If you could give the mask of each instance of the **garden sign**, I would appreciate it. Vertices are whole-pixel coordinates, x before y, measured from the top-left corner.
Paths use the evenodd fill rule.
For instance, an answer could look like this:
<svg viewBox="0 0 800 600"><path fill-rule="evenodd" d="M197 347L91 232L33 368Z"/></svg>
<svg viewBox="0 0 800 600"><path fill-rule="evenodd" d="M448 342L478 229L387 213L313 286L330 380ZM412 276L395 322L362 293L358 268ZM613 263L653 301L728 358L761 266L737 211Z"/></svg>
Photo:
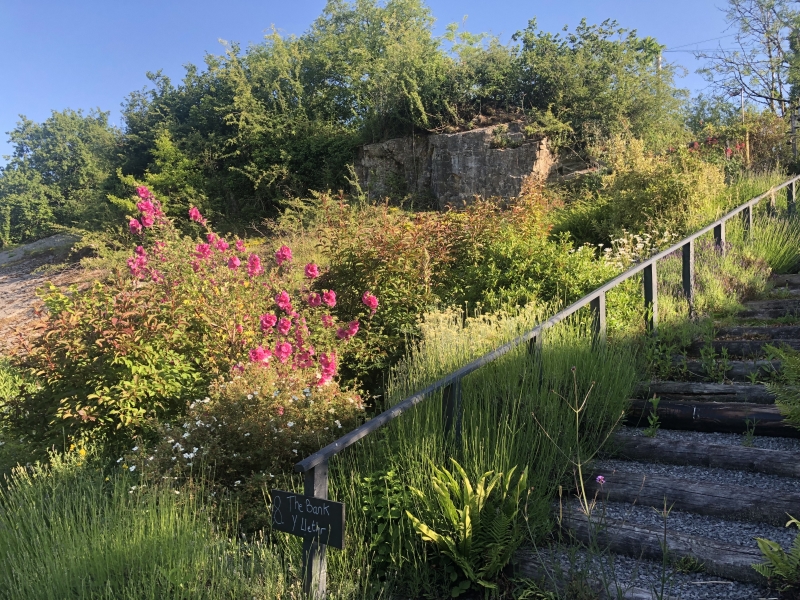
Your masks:
<svg viewBox="0 0 800 600"><path fill-rule="evenodd" d="M318 538L320 543L343 550L344 538L345 504L317 498L296 493L279 490L271 490L272 502L272 524L274 529L307 538Z"/></svg>

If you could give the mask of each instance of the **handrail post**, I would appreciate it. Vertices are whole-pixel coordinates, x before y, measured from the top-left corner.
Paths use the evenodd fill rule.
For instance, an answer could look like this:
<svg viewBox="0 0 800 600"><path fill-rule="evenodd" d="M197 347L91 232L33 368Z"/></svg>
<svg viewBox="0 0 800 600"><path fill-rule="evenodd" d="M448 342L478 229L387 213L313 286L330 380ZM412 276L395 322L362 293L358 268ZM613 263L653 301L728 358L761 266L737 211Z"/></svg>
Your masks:
<svg viewBox="0 0 800 600"><path fill-rule="evenodd" d="M770 200L767 209L769 216L774 216L776 212L776 194L774 188L770 190Z"/></svg>
<svg viewBox="0 0 800 600"><path fill-rule="evenodd" d="M459 378L443 388L443 409L444 431L446 435L453 431L455 436L456 441L460 441L461 437L462 415L462 380Z"/></svg>
<svg viewBox="0 0 800 600"><path fill-rule="evenodd" d="M688 309L690 318L694 317L694 265L695 261L694 244L693 240L689 240L682 248L682 275L683 291L688 303Z"/></svg>
<svg viewBox="0 0 800 600"><path fill-rule="evenodd" d="M646 327L647 331L652 333L656 330L658 318L657 293L657 281L656 264L654 260L644 268L643 272L644 294L645 311Z"/></svg>
<svg viewBox="0 0 800 600"><path fill-rule="evenodd" d="M795 216L796 212L796 180L792 180L792 182L787 187L787 213L789 217Z"/></svg>
<svg viewBox="0 0 800 600"><path fill-rule="evenodd" d="M748 205L742 212L743 219L745 232L748 239L752 238L753 232L753 211L752 206Z"/></svg>
<svg viewBox="0 0 800 600"><path fill-rule="evenodd" d="M327 567L326 560L326 544L320 543L319 538L303 538L303 583L304 595L311 600L322 600L326 594ZM304 495L322 499L328 499L328 463L327 459L304 473Z"/></svg>
<svg viewBox="0 0 800 600"><path fill-rule="evenodd" d="M716 249L723 254L725 253L725 246L726 238L725 223L723 222L714 227L714 237Z"/></svg>
<svg viewBox="0 0 800 600"><path fill-rule="evenodd" d="M597 297L590 301L590 309L592 313L592 342L594 347L604 344L606 340L607 329L606 316L606 292L601 292Z"/></svg>

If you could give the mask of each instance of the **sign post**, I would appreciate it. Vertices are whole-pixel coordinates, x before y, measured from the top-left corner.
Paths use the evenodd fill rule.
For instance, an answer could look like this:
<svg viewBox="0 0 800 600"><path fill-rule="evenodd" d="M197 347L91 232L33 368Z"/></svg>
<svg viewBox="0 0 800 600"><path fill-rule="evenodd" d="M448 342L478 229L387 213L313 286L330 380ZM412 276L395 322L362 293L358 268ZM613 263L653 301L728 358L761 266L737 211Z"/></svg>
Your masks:
<svg viewBox="0 0 800 600"><path fill-rule="evenodd" d="M279 490L271 490L272 504L272 525L274 530L286 532L303 538L303 567L304 591L307 596L316 600L324 598L326 587L326 549L328 545L342 550L344 546L345 504L314 496ZM311 477L318 467L305 475Z"/></svg>

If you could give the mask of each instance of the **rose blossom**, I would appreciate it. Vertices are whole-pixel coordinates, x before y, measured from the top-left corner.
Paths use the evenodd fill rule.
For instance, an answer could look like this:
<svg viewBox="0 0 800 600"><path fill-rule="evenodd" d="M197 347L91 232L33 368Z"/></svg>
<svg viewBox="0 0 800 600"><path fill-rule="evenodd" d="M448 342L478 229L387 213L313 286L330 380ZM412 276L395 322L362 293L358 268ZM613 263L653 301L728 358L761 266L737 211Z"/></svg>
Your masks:
<svg viewBox="0 0 800 600"><path fill-rule="evenodd" d="M307 301L310 307L318 307L322 304L322 300L321 296L317 293L313 293L308 296Z"/></svg>
<svg viewBox="0 0 800 600"><path fill-rule="evenodd" d="M278 249L275 254L276 260L278 266L282 265L285 262L290 262L293 258L291 250L288 246L284 245Z"/></svg>
<svg viewBox="0 0 800 600"><path fill-rule="evenodd" d="M330 315L323 315L321 318L324 327L332 327L334 324L333 317Z"/></svg>
<svg viewBox="0 0 800 600"><path fill-rule="evenodd" d="M378 306L378 298L368 291L365 291L362 297L362 303L368 307L374 316Z"/></svg>
<svg viewBox="0 0 800 600"><path fill-rule="evenodd" d="M129 222L129 228L131 233L136 234L142 234L142 226L140 222L135 218L131 218Z"/></svg>
<svg viewBox="0 0 800 600"><path fill-rule="evenodd" d="M197 258L202 260L210 258L212 253L211 247L206 243L198 243L195 250Z"/></svg>
<svg viewBox="0 0 800 600"><path fill-rule="evenodd" d="M241 263L240 259L239 258L235 256L230 256L227 263L230 270L237 270Z"/></svg>
<svg viewBox="0 0 800 600"><path fill-rule="evenodd" d="M277 323L277 318L275 314L270 313L266 313L260 316L260 324L262 331L266 331L271 328Z"/></svg>
<svg viewBox="0 0 800 600"><path fill-rule="evenodd" d="M272 355L272 352L268 349L263 348L261 345L255 348L250 350L249 355L251 362L257 363L261 364L265 366L269 365L269 362Z"/></svg>
<svg viewBox="0 0 800 600"><path fill-rule="evenodd" d="M331 308L335 307L336 303L336 294L334 290L330 290L322 293L322 299L325 304Z"/></svg>
<svg viewBox="0 0 800 600"><path fill-rule="evenodd" d="M252 278L262 273L263 271L261 264L260 258L255 254L250 254L248 261L248 275Z"/></svg>
<svg viewBox="0 0 800 600"><path fill-rule="evenodd" d="M280 334L284 335L288 334L292 326L292 322L290 318L282 317L278 322L277 330Z"/></svg>
<svg viewBox="0 0 800 600"><path fill-rule="evenodd" d="M304 272L306 277L310 279L318 278L319 274L319 269L317 265L313 263L308 263L305 267Z"/></svg>
<svg viewBox="0 0 800 600"><path fill-rule="evenodd" d="M281 342L276 345L275 350L275 356L279 359L281 363L285 363L286 361L291 355L293 351L293 348L291 344L287 342Z"/></svg>
<svg viewBox="0 0 800 600"><path fill-rule="evenodd" d="M281 291L275 298L275 302L279 308L287 312L291 311L292 308L291 303L291 299L289 295L286 291Z"/></svg>
<svg viewBox="0 0 800 600"><path fill-rule="evenodd" d="M201 213L196 207L192 206L189 210L189 216L191 220L204 225L206 224L206 219L202 217Z"/></svg>
<svg viewBox="0 0 800 600"><path fill-rule="evenodd" d="M337 337L340 339L346 340L350 339L356 335L359 329L359 322L356 320L350 322L346 328L339 328L337 331Z"/></svg>
<svg viewBox="0 0 800 600"><path fill-rule="evenodd" d="M241 253L245 253L246 252L246 248L243 240L239 239L237 239L235 243L236 252L237 251Z"/></svg>

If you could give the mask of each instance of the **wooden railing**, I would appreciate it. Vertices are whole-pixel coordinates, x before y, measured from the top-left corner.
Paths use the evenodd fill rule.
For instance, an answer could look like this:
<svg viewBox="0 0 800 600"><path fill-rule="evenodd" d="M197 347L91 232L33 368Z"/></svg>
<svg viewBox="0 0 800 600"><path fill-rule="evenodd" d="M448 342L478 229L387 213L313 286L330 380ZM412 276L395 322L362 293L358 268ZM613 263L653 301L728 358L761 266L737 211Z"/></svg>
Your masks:
<svg viewBox="0 0 800 600"><path fill-rule="evenodd" d="M635 265L620 275L591 292L527 332L440 379L413 395L408 397L295 465L294 471L304 473L304 494L326 500L328 496L328 463L332 457L398 417L437 391L442 390L445 434L452 431L459 437L461 425L461 383L463 378L525 343L535 346L540 345L544 331L588 306L592 312L591 334L597 340L604 340L606 333L606 293L636 274L643 272L643 296L647 331L656 330L658 319L657 284L657 262L680 249L682 253L682 281L684 294L692 311L694 298L694 243L697 238L713 230L715 245L723 252L725 247L726 223L738 214L743 217L745 229L752 235L753 208L761 201L769 197L771 210L774 210L776 193L786 187L788 212L791 216L796 213L795 192L799 175L776 186L732 210L717 220L666 249ZM319 599L324 596L326 585L326 547L317 539L305 538L303 552L304 561L303 570L305 594Z"/></svg>

